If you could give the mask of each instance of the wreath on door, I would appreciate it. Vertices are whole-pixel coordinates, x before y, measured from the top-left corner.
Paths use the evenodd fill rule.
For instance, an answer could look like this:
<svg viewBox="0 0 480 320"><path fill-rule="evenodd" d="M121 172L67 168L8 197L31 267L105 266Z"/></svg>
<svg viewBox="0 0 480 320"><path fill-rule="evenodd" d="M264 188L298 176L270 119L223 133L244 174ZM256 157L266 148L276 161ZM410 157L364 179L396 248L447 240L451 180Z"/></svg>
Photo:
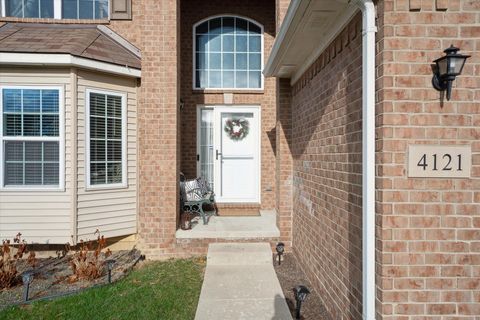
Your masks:
<svg viewBox="0 0 480 320"><path fill-rule="evenodd" d="M225 133L228 135L231 140L238 141L242 140L248 135L249 131L249 124L248 120L244 119L228 119L225 124L224 129Z"/></svg>

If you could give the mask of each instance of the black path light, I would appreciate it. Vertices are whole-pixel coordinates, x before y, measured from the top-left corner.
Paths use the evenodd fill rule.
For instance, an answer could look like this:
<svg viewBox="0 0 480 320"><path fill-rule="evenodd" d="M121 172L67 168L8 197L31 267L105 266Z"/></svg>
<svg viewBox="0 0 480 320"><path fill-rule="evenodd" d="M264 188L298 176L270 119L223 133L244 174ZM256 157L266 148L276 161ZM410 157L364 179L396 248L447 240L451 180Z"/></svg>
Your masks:
<svg viewBox="0 0 480 320"><path fill-rule="evenodd" d="M456 77L461 74L463 67L465 63L466 59L470 57L469 55L464 55L457 53L460 49L452 45L443 51L446 55L433 61L436 63L436 70L433 77L432 82L434 88L439 91L447 91L447 100L450 100L451 96L452 84Z"/></svg>
<svg viewBox="0 0 480 320"><path fill-rule="evenodd" d="M284 243L280 242L278 244L277 242L276 248L278 259L278 263L280 266L281 262L281 256L283 255L285 248L285 247Z"/></svg>
<svg viewBox="0 0 480 320"><path fill-rule="evenodd" d="M302 303L304 302L310 292L309 290L306 286L302 285L298 285L293 289L295 297L296 303L296 319L300 319L300 311Z"/></svg>
<svg viewBox="0 0 480 320"><path fill-rule="evenodd" d="M29 289L30 285L33 280L34 275L33 271L27 271L22 274L22 281L24 286L23 299L26 303L28 301L29 297Z"/></svg>
<svg viewBox="0 0 480 320"><path fill-rule="evenodd" d="M106 265L107 265L108 275L108 283L111 283L111 273L114 265L116 261L117 260L111 259L109 259L105 261Z"/></svg>

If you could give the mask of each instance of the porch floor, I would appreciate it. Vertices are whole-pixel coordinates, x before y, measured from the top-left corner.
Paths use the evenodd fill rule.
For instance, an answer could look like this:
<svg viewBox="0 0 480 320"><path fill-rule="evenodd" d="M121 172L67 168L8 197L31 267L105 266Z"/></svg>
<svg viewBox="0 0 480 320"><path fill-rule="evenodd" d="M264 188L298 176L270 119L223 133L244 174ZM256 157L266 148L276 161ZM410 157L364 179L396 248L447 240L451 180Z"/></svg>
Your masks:
<svg viewBox="0 0 480 320"><path fill-rule="evenodd" d="M215 216L211 217L207 225L203 225L197 216L192 222L194 223L191 230L177 230L176 235L176 239L189 239L210 238L233 239L271 238L280 237L280 232L276 225L276 212L273 210L260 210L260 216L239 216L235 217L231 216Z"/></svg>

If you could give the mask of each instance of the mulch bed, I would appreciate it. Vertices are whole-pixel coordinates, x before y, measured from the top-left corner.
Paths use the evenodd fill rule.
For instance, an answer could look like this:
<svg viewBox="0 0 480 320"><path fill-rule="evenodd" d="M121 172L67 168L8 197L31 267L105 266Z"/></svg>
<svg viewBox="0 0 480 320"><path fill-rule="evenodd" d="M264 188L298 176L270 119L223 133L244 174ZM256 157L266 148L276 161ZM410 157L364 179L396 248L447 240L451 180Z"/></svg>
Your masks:
<svg viewBox="0 0 480 320"><path fill-rule="evenodd" d="M107 283L107 272L105 269L102 276L93 280L81 280L71 283L68 282L68 277L72 275L72 269L70 268L69 261L72 255L68 254L66 256L37 259L34 271L34 277L29 290L29 300L31 301L53 297L66 295L91 287L101 285ZM114 253L108 258L117 260L112 270L112 282L116 281L124 277L127 273L139 260L141 256L141 252L135 249L112 252ZM0 309L10 305L23 303L23 298L24 286L21 284L9 289L0 290ZM24 259L16 266L21 279L22 273L32 269Z"/></svg>
<svg viewBox="0 0 480 320"><path fill-rule="evenodd" d="M287 253L282 256L281 265L278 265L278 257L274 254L274 268L276 272L290 310L294 320L296 315L295 311L296 305L293 288L298 285L304 285L308 287L311 293L308 296L306 300L302 305L301 310L301 319L306 320L316 320L329 319L327 312L318 295L313 288L303 272L298 265L293 254Z"/></svg>

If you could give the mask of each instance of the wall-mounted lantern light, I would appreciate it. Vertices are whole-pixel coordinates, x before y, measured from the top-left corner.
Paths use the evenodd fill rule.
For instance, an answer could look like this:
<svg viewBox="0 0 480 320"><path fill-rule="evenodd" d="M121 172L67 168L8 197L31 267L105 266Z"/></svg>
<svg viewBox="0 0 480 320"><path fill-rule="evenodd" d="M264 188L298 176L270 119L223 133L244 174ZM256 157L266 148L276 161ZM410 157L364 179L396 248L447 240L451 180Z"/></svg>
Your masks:
<svg viewBox="0 0 480 320"><path fill-rule="evenodd" d="M446 55L433 61L436 63L436 70L433 77L432 82L434 88L439 91L447 91L447 100L450 100L451 94L452 84L456 77L461 74L463 67L465 63L466 59L470 57L469 55L464 55L456 53L461 49L454 47L453 45L443 51Z"/></svg>

